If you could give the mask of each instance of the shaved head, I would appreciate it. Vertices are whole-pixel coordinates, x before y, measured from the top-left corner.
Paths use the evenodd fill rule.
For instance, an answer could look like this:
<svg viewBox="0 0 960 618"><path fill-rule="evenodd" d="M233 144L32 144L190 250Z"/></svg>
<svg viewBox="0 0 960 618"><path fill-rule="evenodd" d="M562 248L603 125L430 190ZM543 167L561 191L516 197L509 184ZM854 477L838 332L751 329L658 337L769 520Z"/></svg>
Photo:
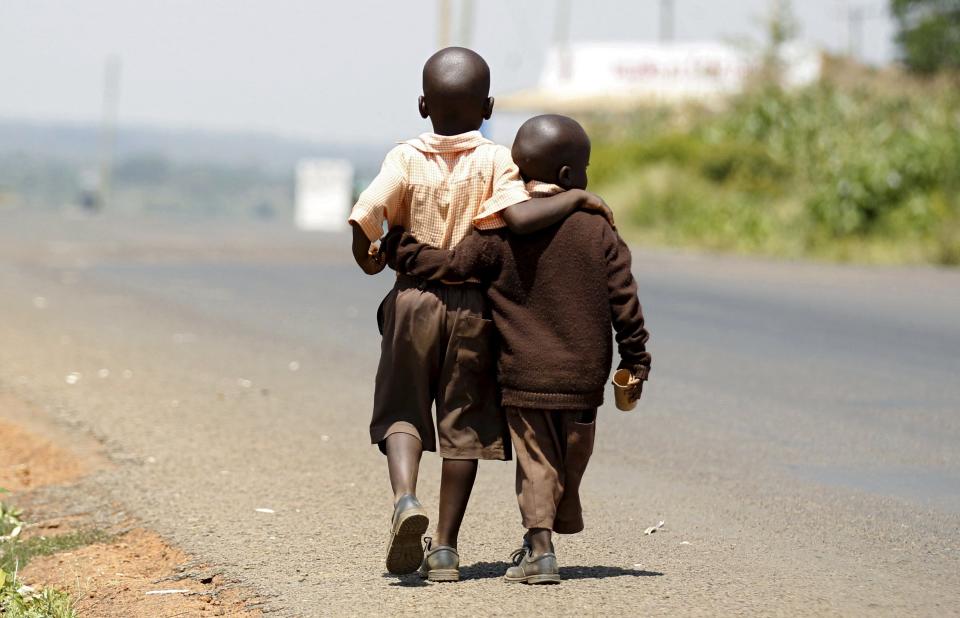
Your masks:
<svg viewBox="0 0 960 618"><path fill-rule="evenodd" d="M437 52L426 61L423 71L423 93L428 99L454 97L470 97L480 100L484 99L489 95L490 79L490 70L484 59L474 51L459 47L448 47Z"/></svg>
<svg viewBox="0 0 960 618"><path fill-rule="evenodd" d="M571 118L562 115L548 114L534 117L528 120L520 127L513 144L512 155L524 178L561 185L565 188L586 188L586 170L589 160L591 147L589 138L582 126Z"/></svg>
<svg viewBox="0 0 960 618"><path fill-rule="evenodd" d="M448 47L437 52L428 59L423 68L423 95L420 101L421 115L431 118L436 132L444 134L452 134L476 130L491 113L493 102L489 97L490 79L490 70L484 59L474 51L460 47Z"/></svg>

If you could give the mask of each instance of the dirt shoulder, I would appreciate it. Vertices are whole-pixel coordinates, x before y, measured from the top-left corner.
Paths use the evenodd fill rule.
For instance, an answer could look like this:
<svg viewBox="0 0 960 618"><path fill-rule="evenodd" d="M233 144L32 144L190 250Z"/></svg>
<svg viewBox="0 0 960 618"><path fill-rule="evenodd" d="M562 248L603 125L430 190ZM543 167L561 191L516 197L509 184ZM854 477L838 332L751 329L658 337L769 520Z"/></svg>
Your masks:
<svg viewBox="0 0 960 618"><path fill-rule="evenodd" d="M134 618L211 615L249 617L262 615L255 597L226 580L214 566L197 561L127 515L120 506L108 500L98 500L92 512L77 513L76 503L89 504L88 491L98 469L110 465L92 438L70 435L58 427L45 424L41 415L27 403L0 392L0 487L9 491L1 496L4 502L23 508L24 529L14 546L5 546L8 552L17 552L16 560L28 561L19 571L19 579L37 590L50 586L71 595L77 615Z"/></svg>
<svg viewBox="0 0 960 618"><path fill-rule="evenodd" d="M49 435L43 435L39 422L28 405L8 395L0 393L0 486L12 492L22 492L36 487L70 484L98 466L98 458L88 446L81 452L67 450L55 444Z"/></svg>

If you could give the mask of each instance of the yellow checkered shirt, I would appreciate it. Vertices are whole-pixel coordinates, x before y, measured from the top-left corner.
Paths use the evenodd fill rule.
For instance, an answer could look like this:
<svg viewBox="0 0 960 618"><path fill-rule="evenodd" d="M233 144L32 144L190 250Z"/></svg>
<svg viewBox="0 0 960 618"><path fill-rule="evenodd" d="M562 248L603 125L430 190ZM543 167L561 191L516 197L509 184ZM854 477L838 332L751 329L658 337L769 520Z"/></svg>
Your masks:
<svg viewBox="0 0 960 618"><path fill-rule="evenodd" d="M506 226L501 211L511 205L530 199L508 149L484 138L478 130L447 137L427 132L417 138L402 142L388 153L378 175L360 196L348 219L360 225L371 242L381 238L384 221L390 226L401 225L419 240L439 248L450 248L459 243L470 231L472 224L479 229L494 229Z"/></svg>

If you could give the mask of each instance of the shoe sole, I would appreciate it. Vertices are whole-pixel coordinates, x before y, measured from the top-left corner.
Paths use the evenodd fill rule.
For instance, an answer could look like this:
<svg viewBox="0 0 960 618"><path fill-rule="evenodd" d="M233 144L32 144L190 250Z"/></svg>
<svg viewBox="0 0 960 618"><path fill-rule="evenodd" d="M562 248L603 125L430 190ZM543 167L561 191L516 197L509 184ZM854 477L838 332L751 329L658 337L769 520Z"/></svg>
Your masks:
<svg viewBox="0 0 960 618"><path fill-rule="evenodd" d="M427 579L428 581L437 582L458 582L460 577L459 570L449 569L451 570L432 570L428 572Z"/></svg>
<svg viewBox="0 0 960 618"><path fill-rule="evenodd" d="M511 583L522 583L530 585L540 585L559 584L561 583L561 579L559 575L547 574L540 574L538 575L532 575L520 578L511 578L504 576L504 580Z"/></svg>
<svg viewBox="0 0 960 618"><path fill-rule="evenodd" d="M423 561L423 547L420 539L426 531L429 524L429 520L425 513L413 510L401 518L396 530L391 535L387 550L386 567L390 574L408 574L417 571Z"/></svg>

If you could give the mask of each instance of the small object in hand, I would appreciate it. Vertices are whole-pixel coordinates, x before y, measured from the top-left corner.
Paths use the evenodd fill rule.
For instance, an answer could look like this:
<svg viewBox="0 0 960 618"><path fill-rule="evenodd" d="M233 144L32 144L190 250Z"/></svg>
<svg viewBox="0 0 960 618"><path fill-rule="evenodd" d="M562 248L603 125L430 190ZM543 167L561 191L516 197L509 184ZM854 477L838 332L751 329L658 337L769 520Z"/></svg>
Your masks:
<svg viewBox="0 0 960 618"><path fill-rule="evenodd" d="M622 411L630 411L634 409L639 398L637 386L642 381L634 377L630 369L622 368L616 371L612 381L614 389L616 407Z"/></svg>
<svg viewBox="0 0 960 618"><path fill-rule="evenodd" d="M368 250L368 254L372 262L376 264L381 265L385 263L386 256L380 249L380 244L371 244Z"/></svg>

